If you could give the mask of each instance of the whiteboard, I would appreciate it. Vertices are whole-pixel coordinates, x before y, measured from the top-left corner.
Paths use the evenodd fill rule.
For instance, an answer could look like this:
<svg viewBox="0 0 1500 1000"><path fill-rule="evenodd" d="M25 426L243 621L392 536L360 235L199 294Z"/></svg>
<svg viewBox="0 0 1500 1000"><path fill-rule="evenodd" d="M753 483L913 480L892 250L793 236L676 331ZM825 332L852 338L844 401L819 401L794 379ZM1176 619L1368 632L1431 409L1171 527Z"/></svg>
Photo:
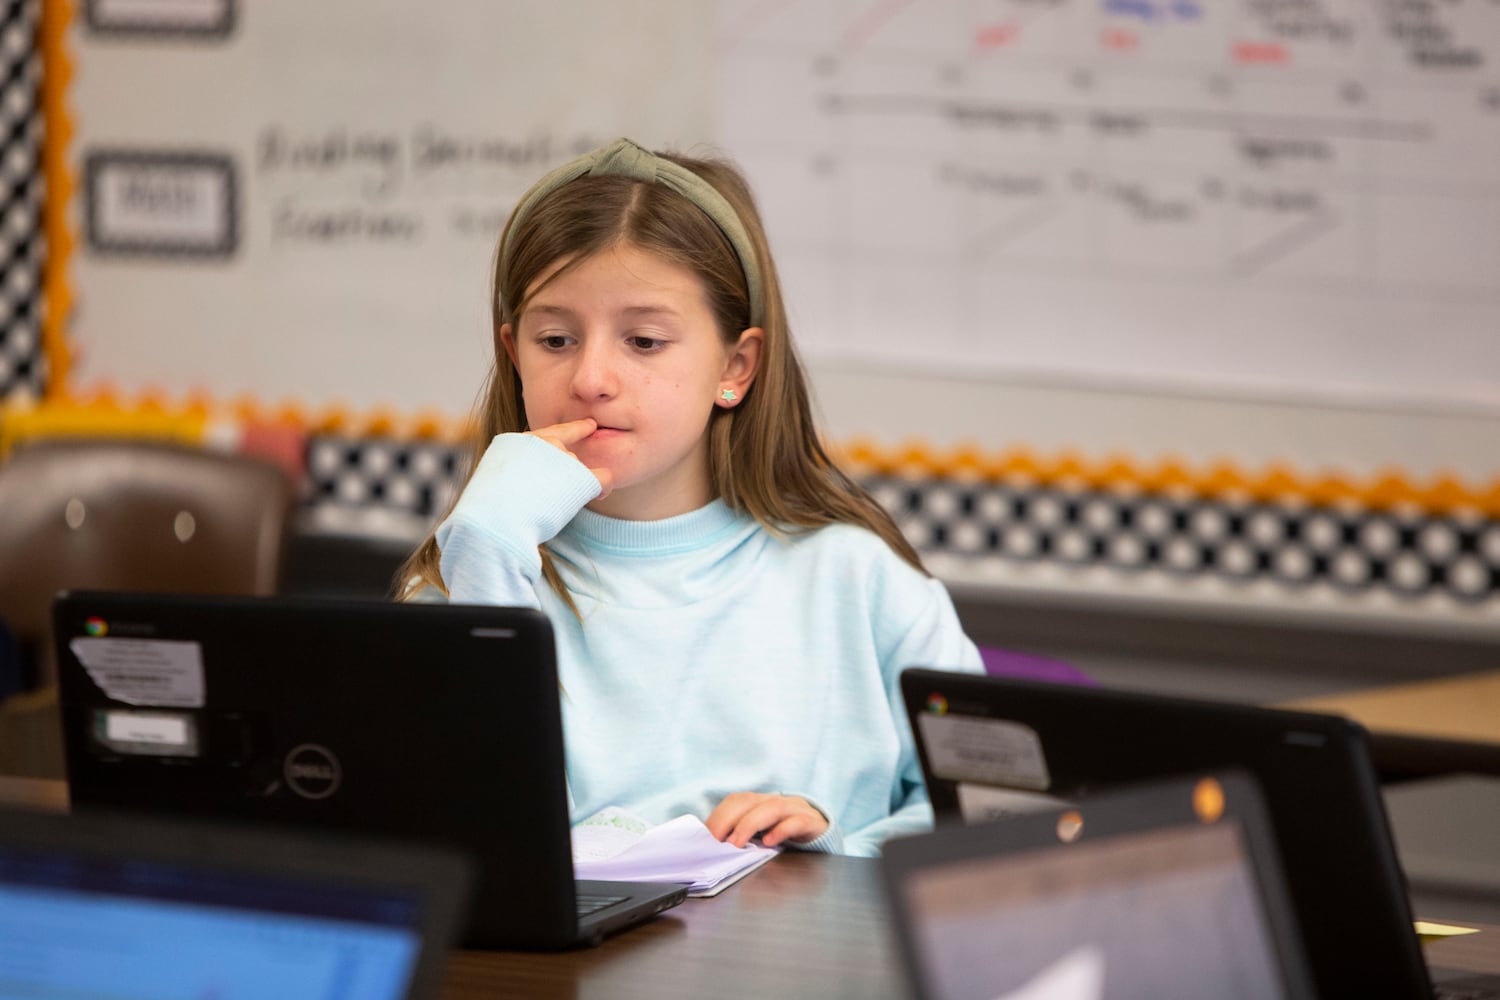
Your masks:
<svg viewBox="0 0 1500 1000"><path fill-rule="evenodd" d="M548 168L626 132L656 144L704 138L711 130L712 98L688 83L711 78L713 9L685 0L578 7L548 2L358 0L106 3L79 7L71 35L77 64L72 94L80 240L72 271L79 296L70 334L79 356L72 379L80 390L104 380L125 392L202 393L216 399L440 412L458 418L468 413L492 353L488 302L492 249L512 203ZM119 14L90 24L96 6Z"/></svg>
<svg viewBox="0 0 1500 1000"><path fill-rule="evenodd" d="M661 0L614 3L232 0L103 0L81 7L72 29L78 243L71 266L78 297L70 328L77 388L107 381L120 389L464 415L491 355L489 272L495 237L516 197L549 166L623 133L650 145L722 150L743 165L761 201L802 352L815 364L1181 393L1500 415L1500 4L1485 0L1424 4L1183 0Z"/></svg>

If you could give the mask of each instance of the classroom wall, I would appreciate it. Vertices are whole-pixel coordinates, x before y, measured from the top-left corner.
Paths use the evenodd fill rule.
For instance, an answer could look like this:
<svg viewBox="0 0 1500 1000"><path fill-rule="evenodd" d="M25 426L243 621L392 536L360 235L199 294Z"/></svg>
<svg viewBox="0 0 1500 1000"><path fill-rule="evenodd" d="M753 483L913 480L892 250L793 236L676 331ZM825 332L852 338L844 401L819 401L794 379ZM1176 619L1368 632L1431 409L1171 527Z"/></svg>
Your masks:
<svg viewBox="0 0 1500 1000"><path fill-rule="evenodd" d="M318 530L418 535L444 507L464 463L450 435L471 406L489 348L486 275L496 232L514 200L545 167L623 132L650 144L721 149L742 163L759 194L830 437L950 582L979 590L1105 595L1124 600L1489 627L1500 592L1500 246L1500 68L1500 8L1480 0L1417 4L1003 0L909 4L656 0L614 4L260 0L195 4L23 5L18 30L43 25L17 107L52 124L54 166L50 270L14 285L46 329L4 328L7 399L47 393L54 404L103 399L121 412L194 406L205 424L283 422L304 431L308 523ZM15 268L38 267L34 229L27 242ZM41 63L53 97L36 94Z"/></svg>

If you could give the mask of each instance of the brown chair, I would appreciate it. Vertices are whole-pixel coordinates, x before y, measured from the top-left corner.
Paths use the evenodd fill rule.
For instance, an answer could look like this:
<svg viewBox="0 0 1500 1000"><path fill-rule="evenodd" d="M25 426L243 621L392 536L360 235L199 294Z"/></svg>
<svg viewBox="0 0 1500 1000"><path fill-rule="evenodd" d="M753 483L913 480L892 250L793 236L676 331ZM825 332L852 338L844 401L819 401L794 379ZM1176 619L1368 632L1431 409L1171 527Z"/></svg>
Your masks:
<svg viewBox="0 0 1500 1000"><path fill-rule="evenodd" d="M60 439L37 442L16 449L0 467L0 615L34 666L33 684L43 693L25 700L32 711L44 710L53 677L49 637L52 600L59 590L97 589L199 593L272 594L277 587L287 529L295 498L293 486L280 468L265 461L158 442Z"/></svg>

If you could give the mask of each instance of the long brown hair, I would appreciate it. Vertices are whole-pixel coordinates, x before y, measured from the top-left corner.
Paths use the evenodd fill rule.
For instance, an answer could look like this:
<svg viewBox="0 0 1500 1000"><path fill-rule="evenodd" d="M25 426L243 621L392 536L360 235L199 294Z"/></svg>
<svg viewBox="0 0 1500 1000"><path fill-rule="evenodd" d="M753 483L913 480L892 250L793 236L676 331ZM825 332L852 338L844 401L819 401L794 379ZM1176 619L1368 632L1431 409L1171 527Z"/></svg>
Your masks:
<svg viewBox="0 0 1500 1000"><path fill-rule="evenodd" d="M901 557L924 573L920 558L884 509L830 459L817 434L804 371L793 344L777 275L754 199L741 173L728 161L657 153L708 181L734 208L752 241L761 272L763 344L758 372L740 406L714 409L710 421L710 485L730 508L747 512L774 534L793 533L835 523L857 524L877 534ZM499 337L502 325L516 322L531 294L569 268L609 247L628 244L691 270L701 279L724 342L731 345L750 324L751 311L744 272L729 240L713 221L684 196L664 186L616 176L583 176L557 189L519 220L513 215L500 242L510 247L508 273L502 273L498 254L493 289L494 361L474 425L469 472L495 434L528 431L519 375ZM421 582L447 593L439 568L440 551L431 534L397 572L396 593L406 595ZM569 606L573 603L544 544L541 549L544 575ZM566 262L551 275L545 273L559 261Z"/></svg>

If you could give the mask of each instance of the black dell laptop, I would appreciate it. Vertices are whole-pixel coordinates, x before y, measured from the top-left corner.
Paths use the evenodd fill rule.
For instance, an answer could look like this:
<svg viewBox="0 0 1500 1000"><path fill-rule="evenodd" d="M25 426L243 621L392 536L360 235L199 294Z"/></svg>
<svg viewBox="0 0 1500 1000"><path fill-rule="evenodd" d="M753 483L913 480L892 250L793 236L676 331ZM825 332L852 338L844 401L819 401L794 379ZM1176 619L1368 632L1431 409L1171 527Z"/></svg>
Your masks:
<svg viewBox="0 0 1500 1000"><path fill-rule="evenodd" d="M29 998L273 996L279 998L355 996L372 1000L418 1000L436 995L457 928L470 871L467 861L451 852L312 831L253 829L197 821L79 812L69 815L0 810L0 996Z"/></svg>
<svg viewBox="0 0 1500 1000"><path fill-rule="evenodd" d="M463 944L477 948L549 950L591 943L673 906L685 897L684 886L574 880L558 682L551 625L539 611L515 608L303 599L69 592L55 601L55 639L68 781L74 806L115 808L212 819L300 824L451 846L475 859L479 870Z"/></svg>
<svg viewBox="0 0 1500 1000"><path fill-rule="evenodd" d="M1447 979L1449 971L1426 968L1363 727L1340 717L1150 694L912 668L902 672L901 685L933 806L941 824L1049 808L1052 801L1124 783L1168 776L1190 769L1242 768L1252 774L1263 791L1319 995L1323 996L1433 997L1432 979Z"/></svg>
<svg viewBox="0 0 1500 1000"><path fill-rule="evenodd" d="M884 881L911 991L922 1000L958 1000L970 997L1082 996L1109 1000L1140 997L1311 998L1314 994L1272 833L1253 777L1229 770L1156 780L1083 797L1065 808L1029 812L887 841L881 858Z"/></svg>

